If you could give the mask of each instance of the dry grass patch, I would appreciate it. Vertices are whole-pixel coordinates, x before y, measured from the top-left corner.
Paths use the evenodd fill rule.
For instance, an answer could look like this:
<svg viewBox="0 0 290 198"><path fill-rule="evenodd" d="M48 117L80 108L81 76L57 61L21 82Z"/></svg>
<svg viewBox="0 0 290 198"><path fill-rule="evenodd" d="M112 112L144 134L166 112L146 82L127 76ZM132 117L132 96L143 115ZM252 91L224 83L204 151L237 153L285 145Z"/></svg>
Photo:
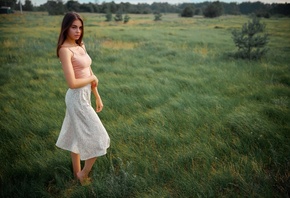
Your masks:
<svg viewBox="0 0 290 198"><path fill-rule="evenodd" d="M25 46L25 44L28 42L23 39L5 39L2 43L2 47L5 49L13 48L17 48Z"/></svg>
<svg viewBox="0 0 290 198"><path fill-rule="evenodd" d="M207 56L209 51L208 52L208 47L206 46L202 47L196 47L194 48L194 52L195 54L199 54L203 56L204 57L206 57Z"/></svg>
<svg viewBox="0 0 290 198"><path fill-rule="evenodd" d="M137 44L132 42L115 41L111 40L105 40L107 41L103 41L101 44L102 47L107 48L119 50L120 49L131 49L135 48Z"/></svg>

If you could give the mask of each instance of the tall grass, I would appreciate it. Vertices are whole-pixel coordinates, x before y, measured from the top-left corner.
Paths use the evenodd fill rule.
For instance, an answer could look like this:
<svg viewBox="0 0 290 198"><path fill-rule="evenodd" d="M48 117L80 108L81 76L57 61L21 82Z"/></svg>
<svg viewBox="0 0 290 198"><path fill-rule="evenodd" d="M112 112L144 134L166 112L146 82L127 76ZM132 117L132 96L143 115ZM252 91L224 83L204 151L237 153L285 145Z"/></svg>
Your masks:
<svg viewBox="0 0 290 198"><path fill-rule="evenodd" d="M153 22L154 15L132 15L128 24L104 22L105 18L95 14L84 14L85 24L85 42L87 50L93 60L92 68L100 80L99 88L105 107L99 115L109 133L112 143L107 155L98 159L91 174L93 181L92 185L83 187L73 180L69 153L56 148L55 144L65 112L64 96L67 88L59 61L55 56L55 46L62 16L48 16L43 13L0 15L1 27L0 83L1 113L0 127L1 155L0 171L1 197L234 197L289 197L289 140L290 122L289 105L290 90L289 61L290 41L288 34L290 23L289 19L264 19L270 38L270 51L265 59L255 62L231 59L225 55L229 52L236 50L231 38L231 31L249 20L245 16L210 19L199 18L185 19L172 15L164 15L161 22Z"/></svg>

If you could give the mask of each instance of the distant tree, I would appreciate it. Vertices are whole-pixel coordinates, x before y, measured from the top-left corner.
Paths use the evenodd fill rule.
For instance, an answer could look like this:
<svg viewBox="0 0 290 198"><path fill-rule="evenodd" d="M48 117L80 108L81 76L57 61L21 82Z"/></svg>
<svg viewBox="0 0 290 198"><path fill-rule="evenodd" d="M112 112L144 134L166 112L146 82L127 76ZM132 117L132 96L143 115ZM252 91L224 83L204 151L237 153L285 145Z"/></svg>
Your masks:
<svg viewBox="0 0 290 198"><path fill-rule="evenodd" d="M125 12L125 8L123 6L125 5L123 4L119 3L121 4L116 4L117 10L117 12L116 13L120 11L123 13Z"/></svg>
<svg viewBox="0 0 290 198"><path fill-rule="evenodd" d="M208 18L213 18L221 16L223 13L223 8L222 4L218 1L214 2L210 4L206 7L205 8L203 11L204 16Z"/></svg>
<svg viewBox="0 0 290 198"><path fill-rule="evenodd" d="M94 12L99 13L101 13L101 6L97 4L91 4L94 10Z"/></svg>
<svg viewBox="0 0 290 198"><path fill-rule="evenodd" d="M272 4L272 6L270 10L271 15L272 14L279 15L290 16L290 3L280 4L274 3L276 4Z"/></svg>
<svg viewBox="0 0 290 198"><path fill-rule="evenodd" d="M232 15L236 15L240 14L240 12L238 4L234 2L230 3L223 3L224 13L225 14Z"/></svg>
<svg viewBox="0 0 290 198"><path fill-rule="evenodd" d="M161 3L155 2L151 4L145 3L132 4L127 2L126 4L122 2L117 4L113 1L109 2L97 3L85 3L81 4L79 0L47 0L47 2L66 2L64 8L54 7L56 9L48 11L51 13L55 13L62 9L66 11L91 12L102 13L106 14L108 10L113 14L117 14L117 11L122 11L122 13L135 14L164 13L178 13L183 16L187 16L191 17L191 11L191 10L185 7L191 7L193 10L193 16L202 14L207 17L216 17L225 14L235 15L238 14L256 14L256 16L265 17L270 17L270 15L284 16L282 15L290 16L290 3L281 4L281 3L266 4L259 2L245 2L238 4L234 2L228 3L220 2L215 0L214 2L209 1L205 1L200 3L185 3L177 4ZM14 3L20 0L0 0L0 5L19 9L19 3ZM46 11L47 3L34 7L33 6L33 10L40 11ZM22 3L26 0L21 0ZM190 13L189 15L186 13Z"/></svg>
<svg viewBox="0 0 290 198"><path fill-rule="evenodd" d="M113 1L109 3L107 2L102 1L104 2L100 5L100 9L101 13L107 13L109 11L111 13L116 13L117 9L117 6L115 2Z"/></svg>
<svg viewBox="0 0 290 198"><path fill-rule="evenodd" d="M50 14L48 15L63 15L64 13L64 9L65 11L64 6L62 0L48 0L46 5L48 13Z"/></svg>
<svg viewBox="0 0 290 198"><path fill-rule="evenodd" d="M100 12L102 13L106 13L106 15L109 11L111 14L110 5L108 3L104 2L98 7L100 8Z"/></svg>
<svg viewBox="0 0 290 198"><path fill-rule="evenodd" d="M25 4L23 6L23 10L26 11L32 11L33 10L33 6L31 1L29 0L25 0Z"/></svg>
<svg viewBox="0 0 290 198"><path fill-rule="evenodd" d="M115 2L113 0L110 4L109 2L110 6L110 9L112 13L116 13L117 11L117 6Z"/></svg>
<svg viewBox="0 0 290 198"><path fill-rule="evenodd" d="M47 11L47 3L43 4L37 7L35 7L35 11L43 12Z"/></svg>
<svg viewBox="0 0 290 198"><path fill-rule="evenodd" d="M17 0L1 0L0 3L0 7L4 6L7 7L11 7L11 9L15 9L15 7Z"/></svg>
<svg viewBox="0 0 290 198"><path fill-rule="evenodd" d="M194 10L193 6L189 5L190 6L186 6L183 10L181 14L181 17L193 17L194 15Z"/></svg>
<svg viewBox="0 0 290 198"><path fill-rule="evenodd" d="M92 3L84 4L86 3L82 4L79 6L80 12L87 12L92 13L96 10L94 10L94 5Z"/></svg>
<svg viewBox="0 0 290 198"><path fill-rule="evenodd" d="M261 21L256 17L255 16L252 20L247 23L245 23L242 27L241 31L235 30L232 32L233 38L234 44L235 42L236 47L238 47L238 52L236 52L234 56L237 58L249 59L251 60L256 59L260 59L267 51L266 45L268 42L268 34L263 34L264 30L265 32L266 25L259 22Z"/></svg>
<svg viewBox="0 0 290 198"><path fill-rule="evenodd" d="M196 10L195 8L194 15L201 15L202 14L202 10L200 8L197 8Z"/></svg>
<svg viewBox="0 0 290 198"><path fill-rule="evenodd" d="M73 11L78 12L80 11L80 5L77 1L69 0L65 5L67 10L69 11Z"/></svg>
<svg viewBox="0 0 290 198"><path fill-rule="evenodd" d="M146 3L138 3L136 6L138 14L147 14L152 13L152 11L150 5Z"/></svg>
<svg viewBox="0 0 290 198"><path fill-rule="evenodd" d="M120 4L122 5L123 12L126 13L130 13L130 12L132 5L131 4L127 2L125 3L121 2Z"/></svg>
<svg viewBox="0 0 290 198"><path fill-rule="evenodd" d="M250 14L254 13L259 10L264 10L266 9L266 5L261 2L257 1L258 2L252 2L254 3L248 2L241 2L243 3L239 4L239 7L241 14Z"/></svg>
<svg viewBox="0 0 290 198"><path fill-rule="evenodd" d="M255 16L259 18L263 18L261 17L266 18L270 18L270 13L268 11L264 10L259 10L255 12Z"/></svg>

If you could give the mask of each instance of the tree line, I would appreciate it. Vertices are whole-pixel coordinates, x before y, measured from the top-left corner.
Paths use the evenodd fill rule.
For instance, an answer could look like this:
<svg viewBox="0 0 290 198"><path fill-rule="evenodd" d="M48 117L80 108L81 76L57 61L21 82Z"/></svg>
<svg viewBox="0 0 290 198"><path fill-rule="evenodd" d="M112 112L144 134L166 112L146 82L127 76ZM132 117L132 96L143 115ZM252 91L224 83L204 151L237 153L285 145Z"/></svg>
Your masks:
<svg viewBox="0 0 290 198"><path fill-rule="evenodd" d="M151 4L145 3L132 4L127 2L125 3L106 2L98 3L80 3L77 1L70 0L65 3L61 0L49 0L45 3L35 7L31 2L31 0L22 0L22 9L25 11L47 11L50 15L63 14L69 11L97 13L110 13L139 14L172 13L177 13L184 17L191 17L195 15L203 15L207 17L216 17L222 15L256 14L257 16L264 17L269 17L273 15L284 16L290 16L290 4L286 3L282 4L276 3L270 4L266 4L259 1L256 2L228 3L218 1L212 2L207 1L200 3L182 3L178 4L160 3L155 2ZM0 6L8 6L15 10L20 10L19 0L1 0Z"/></svg>

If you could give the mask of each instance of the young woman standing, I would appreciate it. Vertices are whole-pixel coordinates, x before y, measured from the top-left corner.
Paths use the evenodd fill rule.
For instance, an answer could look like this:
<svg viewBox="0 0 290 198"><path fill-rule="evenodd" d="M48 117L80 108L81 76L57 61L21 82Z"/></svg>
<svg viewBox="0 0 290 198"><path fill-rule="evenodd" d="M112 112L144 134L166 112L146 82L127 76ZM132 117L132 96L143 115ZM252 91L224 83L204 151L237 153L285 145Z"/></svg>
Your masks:
<svg viewBox="0 0 290 198"><path fill-rule="evenodd" d="M82 40L84 33L84 26L83 21L79 15L73 11L65 15L62 22L57 48L57 55L61 62L65 78L69 89L68 89L65 97L66 107L66 113L56 145L58 147L71 152L72 163L74 176L79 180L82 185L87 184L90 180L88 176L91 170L93 165L98 157L106 154L106 151L110 144L110 139L107 132L96 113L102 111L103 105L102 101L97 89L98 84L98 80L92 71L90 66L92 61L86 51L85 46ZM96 98L96 112L95 112L91 105L91 90ZM84 166L81 170L81 165L80 160L85 160Z"/></svg>

